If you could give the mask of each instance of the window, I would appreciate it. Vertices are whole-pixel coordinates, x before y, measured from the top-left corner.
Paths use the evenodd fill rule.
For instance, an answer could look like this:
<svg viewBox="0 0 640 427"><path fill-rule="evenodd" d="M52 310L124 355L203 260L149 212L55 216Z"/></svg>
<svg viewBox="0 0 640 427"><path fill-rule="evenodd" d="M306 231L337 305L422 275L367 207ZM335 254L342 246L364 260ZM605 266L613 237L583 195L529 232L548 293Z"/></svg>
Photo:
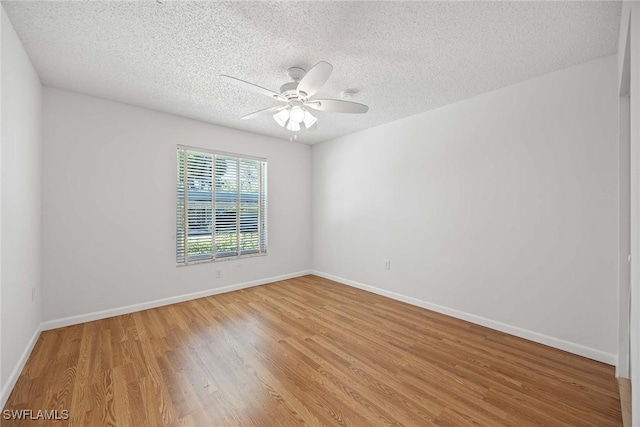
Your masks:
<svg viewBox="0 0 640 427"><path fill-rule="evenodd" d="M267 163L265 159L177 146L177 189L176 208L177 212L176 233L176 261L180 266L196 262L208 261L266 254L267 245L266 218Z"/></svg>

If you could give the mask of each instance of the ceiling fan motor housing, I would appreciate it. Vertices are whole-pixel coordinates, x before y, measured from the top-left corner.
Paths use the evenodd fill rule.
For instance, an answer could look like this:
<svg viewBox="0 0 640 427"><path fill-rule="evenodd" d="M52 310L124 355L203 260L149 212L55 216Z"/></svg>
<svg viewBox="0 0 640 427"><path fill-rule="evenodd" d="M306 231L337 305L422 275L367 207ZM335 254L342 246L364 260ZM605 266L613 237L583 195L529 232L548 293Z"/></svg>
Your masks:
<svg viewBox="0 0 640 427"><path fill-rule="evenodd" d="M290 83L286 83L280 87L280 94L289 100L297 99L298 95L297 89L298 83L296 82L288 82Z"/></svg>
<svg viewBox="0 0 640 427"><path fill-rule="evenodd" d="M302 68L298 67L290 67L287 72L288 76L294 81L286 83L280 87L280 94L284 97L290 101L300 99L302 98L297 90L298 84L302 78L306 75L306 71Z"/></svg>

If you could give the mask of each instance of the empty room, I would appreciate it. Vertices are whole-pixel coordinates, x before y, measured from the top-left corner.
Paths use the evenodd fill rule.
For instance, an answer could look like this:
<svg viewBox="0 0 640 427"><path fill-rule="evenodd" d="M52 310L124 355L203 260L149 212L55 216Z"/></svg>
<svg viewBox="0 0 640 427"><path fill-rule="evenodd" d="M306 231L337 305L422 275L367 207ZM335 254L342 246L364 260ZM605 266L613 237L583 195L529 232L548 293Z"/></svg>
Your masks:
<svg viewBox="0 0 640 427"><path fill-rule="evenodd" d="M640 426L640 348L640 1L231 1L146 0L130 1L14 1L0 1L0 408L1 426L527 426Z"/></svg>

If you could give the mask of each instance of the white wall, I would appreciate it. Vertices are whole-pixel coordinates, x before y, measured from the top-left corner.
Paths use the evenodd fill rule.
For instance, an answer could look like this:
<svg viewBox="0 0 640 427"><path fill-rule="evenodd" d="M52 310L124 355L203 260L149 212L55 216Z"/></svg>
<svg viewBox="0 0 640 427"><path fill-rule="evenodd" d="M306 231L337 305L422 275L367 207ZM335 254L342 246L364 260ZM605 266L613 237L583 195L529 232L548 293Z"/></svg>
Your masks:
<svg viewBox="0 0 640 427"><path fill-rule="evenodd" d="M29 352L40 323L41 239L41 85L38 77L3 9L0 7L1 21L1 54L2 58L1 85L2 122L1 143L1 240L1 314L0 339L2 343L0 374L2 389L0 396L0 407L4 404L25 360L23 356ZM37 299L32 302L32 288L36 288Z"/></svg>
<svg viewBox="0 0 640 427"><path fill-rule="evenodd" d="M449 312L586 355L614 364L617 344L618 109L616 59L615 55L533 79L445 107L313 146L312 184L313 266L319 272L434 304ZM391 259L391 271L382 270L385 258Z"/></svg>
<svg viewBox="0 0 640 427"><path fill-rule="evenodd" d="M616 368L616 377L630 378L629 360L630 354L630 307L631 247L631 171L630 152L631 148L630 139L630 46L628 38L631 5L626 1L622 8L619 38L618 65L619 99L619 228L618 237L619 246L618 289L618 358ZM633 209L637 214L637 205ZM637 197L632 198L637 204Z"/></svg>
<svg viewBox="0 0 640 427"><path fill-rule="evenodd" d="M632 423L635 427L640 425L640 354L640 223L638 219L640 211L640 97L640 2L636 1L624 4L621 29L622 33L621 46L629 42L629 55L624 52L619 52L620 72L625 70L625 59L629 59L629 126L630 160L631 216L630 238L631 244L631 284L630 325L629 329L630 341L630 368L632 388ZM628 31L624 29L626 15L630 15ZM626 77L624 71L619 78L623 82Z"/></svg>
<svg viewBox="0 0 640 427"><path fill-rule="evenodd" d="M43 228L44 320L48 321L162 299L307 270L311 267L310 246L310 146L253 134L52 88L45 88L43 104L44 136L43 167ZM267 256L179 267L175 263L175 214L176 144L181 144L268 158L268 199L269 243ZM220 267L224 277L217 279L214 272Z"/></svg>

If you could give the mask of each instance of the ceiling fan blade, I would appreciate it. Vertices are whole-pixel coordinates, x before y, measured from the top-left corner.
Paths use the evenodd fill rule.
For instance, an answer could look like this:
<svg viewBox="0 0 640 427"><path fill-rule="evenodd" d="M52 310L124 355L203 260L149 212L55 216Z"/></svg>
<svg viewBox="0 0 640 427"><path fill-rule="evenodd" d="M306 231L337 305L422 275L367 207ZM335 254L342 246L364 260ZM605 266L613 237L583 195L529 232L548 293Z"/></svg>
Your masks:
<svg viewBox="0 0 640 427"><path fill-rule="evenodd" d="M347 101L329 99L327 100L315 100L305 103L305 105L320 111L344 113L353 113L357 114L366 113L369 109L369 107L363 104Z"/></svg>
<svg viewBox="0 0 640 427"><path fill-rule="evenodd" d="M276 99L286 102L287 100L275 92L257 85L248 82L226 75L220 75L220 78L225 81L233 84L237 86L242 87L251 91L265 95L270 97Z"/></svg>
<svg viewBox="0 0 640 427"><path fill-rule="evenodd" d="M242 120L246 120L254 118L259 116L271 114L275 113L285 108L287 108L287 104L283 106L277 106L271 107L257 111L241 117Z"/></svg>
<svg viewBox="0 0 640 427"><path fill-rule="evenodd" d="M332 72L333 66L327 62L321 61L305 74L305 75L300 81L297 87L297 92L304 92L308 98L313 95L325 84Z"/></svg>

